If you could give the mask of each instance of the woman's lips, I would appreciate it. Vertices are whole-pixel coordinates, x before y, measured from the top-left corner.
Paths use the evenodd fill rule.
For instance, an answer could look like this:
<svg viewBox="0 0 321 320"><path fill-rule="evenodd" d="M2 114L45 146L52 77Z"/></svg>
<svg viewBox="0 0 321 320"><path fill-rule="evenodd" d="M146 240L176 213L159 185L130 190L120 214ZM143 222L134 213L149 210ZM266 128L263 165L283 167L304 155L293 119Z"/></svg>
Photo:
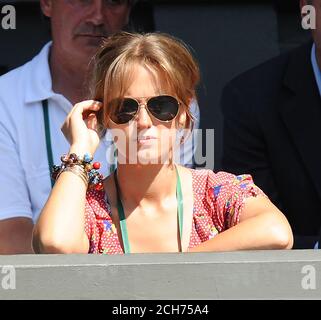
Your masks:
<svg viewBox="0 0 321 320"><path fill-rule="evenodd" d="M138 137L137 139L137 142L140 144L149 144L155 141L156 139L156 137L150 136L146 136L142 137Z"/></svg>

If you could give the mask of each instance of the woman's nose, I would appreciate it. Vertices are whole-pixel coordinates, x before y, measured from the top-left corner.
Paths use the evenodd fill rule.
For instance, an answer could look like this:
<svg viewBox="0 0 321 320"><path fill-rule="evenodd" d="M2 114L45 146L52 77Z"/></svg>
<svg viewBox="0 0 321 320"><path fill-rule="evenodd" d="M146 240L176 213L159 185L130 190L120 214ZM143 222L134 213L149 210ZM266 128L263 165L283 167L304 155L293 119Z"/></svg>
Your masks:
<svg viewBox="0 0 321 320"><path fill-rule="evenodd" d="M137 112L137 117L136 119L138 128L147 128L151 126L152 125L152 121L148 112L146 108L146 105L142 104L139 107L138 114Z"/></svg>

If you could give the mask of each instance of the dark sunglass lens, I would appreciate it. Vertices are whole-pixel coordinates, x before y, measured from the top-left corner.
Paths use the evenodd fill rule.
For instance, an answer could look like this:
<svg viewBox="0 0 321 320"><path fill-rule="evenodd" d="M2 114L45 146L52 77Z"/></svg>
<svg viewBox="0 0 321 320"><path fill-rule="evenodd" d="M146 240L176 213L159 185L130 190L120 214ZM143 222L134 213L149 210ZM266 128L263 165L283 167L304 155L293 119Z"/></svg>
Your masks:
<svg viewBox="0 0 321 320"><path fill-rule="evenodd" d="M133 118L137 112L138 108L138 104L134 99L126 98L124 99L120 99L114 100L112 104L111 102L111 107L112 111L110 116L111 120L118 124L124 124L128 122L133 119Z"/></svg>
<svg viewBox="0 0 321 320"><path fill-rule="evenodd" d="M159 97L154 97L149 100L148 103L148 108L151 113L158 119L162 121L169 121L174 119L177 114L179 106L178 102L174 97L168 96L157 96Z"/></svg>

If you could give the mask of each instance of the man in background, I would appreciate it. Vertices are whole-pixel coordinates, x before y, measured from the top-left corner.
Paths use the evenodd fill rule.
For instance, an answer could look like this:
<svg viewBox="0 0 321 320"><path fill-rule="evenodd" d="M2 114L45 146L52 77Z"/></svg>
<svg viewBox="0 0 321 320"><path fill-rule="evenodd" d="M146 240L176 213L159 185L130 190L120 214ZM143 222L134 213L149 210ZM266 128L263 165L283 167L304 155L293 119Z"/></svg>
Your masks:
<svg viewBox="0 0 321 320"><path fill-rule="evenodd" d="M321 224L321 101L321 0L300 0L300 6L313 5L316 10L316 29L312 31L313 41L287 53L279 56L239 76L233 80L225 87L222 97L222 109L224 117L223 168L236 174L245 173L251 174L255 181L288 218L295 236L294 248L316 248Z"/></svg>

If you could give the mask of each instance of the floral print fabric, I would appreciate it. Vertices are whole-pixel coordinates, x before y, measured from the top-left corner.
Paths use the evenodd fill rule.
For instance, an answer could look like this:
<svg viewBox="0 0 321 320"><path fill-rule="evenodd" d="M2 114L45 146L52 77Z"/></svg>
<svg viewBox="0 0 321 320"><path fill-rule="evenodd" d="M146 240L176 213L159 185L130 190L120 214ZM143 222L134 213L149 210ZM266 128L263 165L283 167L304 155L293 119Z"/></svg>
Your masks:
<svg viewBox="0 0 321 320"><path fill-rule="evenodd" d="M214 237L219 233L236 225L239 221L245 198L261 195L266 195L254 184L250 175L242 175L236 176L232 174L224 172L215 173L209 170L196 170L190 169L192 173L194 199L192 228L190 237L189 248L194 247ZM112 221L111 214L111 209L104 190L98 191L92 190L87 192L85 210L85 230L90 242L90 248L89 253L104 254L123 254L123 250L121 246L115 226Z"/></svg>

